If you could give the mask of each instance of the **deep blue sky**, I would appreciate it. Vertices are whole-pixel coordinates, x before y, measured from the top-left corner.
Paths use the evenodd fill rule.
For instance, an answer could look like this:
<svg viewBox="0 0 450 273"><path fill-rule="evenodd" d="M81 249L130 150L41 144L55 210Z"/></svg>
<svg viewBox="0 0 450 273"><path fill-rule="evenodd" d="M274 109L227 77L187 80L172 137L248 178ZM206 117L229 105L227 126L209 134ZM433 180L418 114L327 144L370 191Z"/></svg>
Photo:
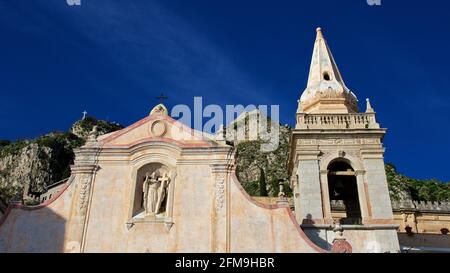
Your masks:
<svg viewBox="0 0 450 273"><path fill-rule="evenodd" d="M67 130L85 109L93 116L127 125L144 117L157 102L155 97L162 92L169 94L168 107L181 103L192 105L194 96L203 96L204 104L280 104L281 122L293 125L298 99L306 84L316 27L321 26L348 87L357 95L361 103L360 108L365 110L364 99L369 97L383 127L390 128L384 142L386 148L386 161L395 163L401 172L417 178L436 178L446 181L450 180L447 160L450 154L450 58L448 53L450 41L450 20L448 16L450 5L449 1L382 1L382 6L376 7L367 5L366 0L324 1L177 0L137 0L131 1L81 0L82 6L68 6L65 0L0 0L0 139L17 139L34 137L55 130Z"/></svg>

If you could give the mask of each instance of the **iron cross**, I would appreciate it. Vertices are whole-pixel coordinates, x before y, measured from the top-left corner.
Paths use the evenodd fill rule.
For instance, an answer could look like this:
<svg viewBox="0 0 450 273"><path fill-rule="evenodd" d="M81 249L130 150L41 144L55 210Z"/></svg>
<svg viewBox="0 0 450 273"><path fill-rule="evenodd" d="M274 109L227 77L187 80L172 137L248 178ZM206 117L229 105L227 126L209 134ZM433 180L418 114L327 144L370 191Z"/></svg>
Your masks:
<svg viewBox="0 0 450 273"><path fill-rule="evenodd" d="M155 98L157 99L161 102L159 103L163 103L164 100L168 99L167 95L166 97L162 92L160 95Z"/></svg>

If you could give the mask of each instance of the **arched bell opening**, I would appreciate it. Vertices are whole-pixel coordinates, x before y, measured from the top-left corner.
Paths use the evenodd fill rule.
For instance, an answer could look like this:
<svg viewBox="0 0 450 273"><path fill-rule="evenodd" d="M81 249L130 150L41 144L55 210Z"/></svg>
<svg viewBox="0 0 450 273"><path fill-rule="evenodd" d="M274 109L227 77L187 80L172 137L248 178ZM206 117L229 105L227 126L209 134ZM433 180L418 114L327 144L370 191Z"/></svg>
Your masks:
<svg viewBox="0 0 450 273"><path fill-rule="evenodd" d="M342 205L338 207L339 211L338 216L333 217L334 220L339 220L340 224L354 225L358 225L362 224L361 206L359 201L357 180L356 177L356 173L349 163L342 161L334 161L328 167L328 186L330 198L330 201L335 204Z"/></svg>

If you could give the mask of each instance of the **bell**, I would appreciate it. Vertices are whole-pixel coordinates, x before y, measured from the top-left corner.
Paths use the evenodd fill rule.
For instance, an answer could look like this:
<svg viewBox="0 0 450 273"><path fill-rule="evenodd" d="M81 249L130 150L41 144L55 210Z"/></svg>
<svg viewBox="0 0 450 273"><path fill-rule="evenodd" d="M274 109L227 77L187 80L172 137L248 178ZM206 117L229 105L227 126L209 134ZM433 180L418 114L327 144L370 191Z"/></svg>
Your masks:
<svg viewBox="0 0 450 273"><path fill-rule="evenodd" d="M335 187L334 188L334 195L337 197L341 196L341 194L344 188L344 186L341 180L338 180L336 183Z"/></svg>

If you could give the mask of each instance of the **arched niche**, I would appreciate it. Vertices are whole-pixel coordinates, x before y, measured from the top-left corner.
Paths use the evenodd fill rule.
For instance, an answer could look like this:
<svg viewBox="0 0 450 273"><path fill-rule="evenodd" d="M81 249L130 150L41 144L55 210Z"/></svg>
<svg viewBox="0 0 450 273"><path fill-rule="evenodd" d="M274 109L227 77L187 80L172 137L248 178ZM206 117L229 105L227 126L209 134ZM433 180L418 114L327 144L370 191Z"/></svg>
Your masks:
<svg viewBox="0 0 450 273"><path fill-rule="evenodd" d="M132 193L132 202L129 215L129 223L152 221L159 221L170 222L172 217L173 197L175 178L176 174L174 168L160 162L148 162L136 168L132 178L133 182Z"/></svg>

